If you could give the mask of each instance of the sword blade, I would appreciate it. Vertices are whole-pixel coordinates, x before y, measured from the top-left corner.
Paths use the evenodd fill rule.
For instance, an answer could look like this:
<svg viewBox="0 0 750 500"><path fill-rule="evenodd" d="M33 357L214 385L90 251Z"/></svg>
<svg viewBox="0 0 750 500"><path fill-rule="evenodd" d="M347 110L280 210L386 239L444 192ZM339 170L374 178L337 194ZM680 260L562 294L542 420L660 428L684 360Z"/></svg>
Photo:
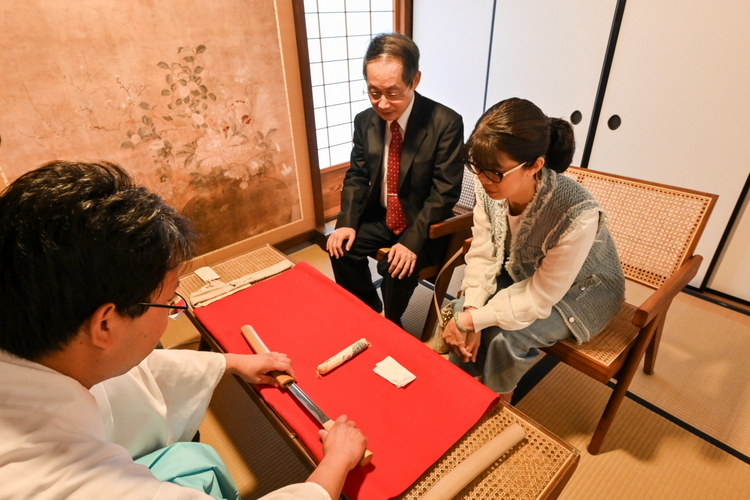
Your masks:
<svg viewBox="0 0 750 500"><path fill-rule="evenodd" d="M331 420L306 394L296 383L293 382L286 385L287 388L308 411L311 415L312 414L322 425Z"/></svg>

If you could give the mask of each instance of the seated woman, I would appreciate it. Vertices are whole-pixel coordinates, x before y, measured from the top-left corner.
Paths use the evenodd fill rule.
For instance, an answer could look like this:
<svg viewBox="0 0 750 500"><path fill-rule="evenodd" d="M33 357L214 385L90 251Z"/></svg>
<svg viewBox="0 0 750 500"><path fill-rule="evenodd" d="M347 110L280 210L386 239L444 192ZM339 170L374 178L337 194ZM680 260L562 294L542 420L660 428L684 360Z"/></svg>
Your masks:
<svg viewBox="0 0 750 500"><path fill-rule="evenodd" d="M539 348L549 346L562 339L572 338L579 343L588 341L608 323L624 301L624 276L613 240L606 226L603 209L586 189L574 180L562 175L572 160L575 144L572 126L562 119L549 118L535 105L527 100L512 98L496 104L483 114L465 147L467 167L477 176L472 245L466 256L466 267L461 299L454 305L454 319L444 329L443 336L451 351L450 360L475 377L482 376L483 383L508 401L521 377L532 367L540 355Z"/></svg>

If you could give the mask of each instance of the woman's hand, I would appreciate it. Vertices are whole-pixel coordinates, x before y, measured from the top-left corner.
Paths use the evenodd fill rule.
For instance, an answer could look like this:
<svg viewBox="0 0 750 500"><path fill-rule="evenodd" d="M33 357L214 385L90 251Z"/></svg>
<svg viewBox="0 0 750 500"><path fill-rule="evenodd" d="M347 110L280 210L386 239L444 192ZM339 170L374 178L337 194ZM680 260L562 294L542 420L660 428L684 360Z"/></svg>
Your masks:
<svg viewBox="0 0 750 500"><path fill-rule="evenodd" d="M465 348L461 349L460 354L463 362L476 362L476 359L479 347L481 343L481 332L474 331L472 330L467 334L467 338L465 344Z"/></svg>
<svg viewBox="0 0 750 500"><path fill-rule="evenodd" d="M272 371L283 371L294 377L294 372L290 358L285 354L272 352L270 353L249 355L231 354L225 354L226 360L226 372L232 374L237 375L247 382L254 384L263 384L267 385L278 386L278 383L268 373Z"/></svg>
<svg viewBox="0 0 750 500"><path fill-rule="evenodd" d="M458 356L461 356L460 348L465 348L466 338L466 334L459 330L452 319L450 319L443 330L442 336L448 347L450 352Z"/></svg>
<svg viewBox="0 0 750 500"><path fill-rule="evenodd" d="M474 326L472 316L466 311L458 312L458 321L464 329L468 329L468 334L459 330L454 320L449 321L443 332L443 337L451 352L460 357L464 363L470 361L475 362L479 347L481 343L481 332L474 331ZM474 308L466 308L469 310Z"/></svg>

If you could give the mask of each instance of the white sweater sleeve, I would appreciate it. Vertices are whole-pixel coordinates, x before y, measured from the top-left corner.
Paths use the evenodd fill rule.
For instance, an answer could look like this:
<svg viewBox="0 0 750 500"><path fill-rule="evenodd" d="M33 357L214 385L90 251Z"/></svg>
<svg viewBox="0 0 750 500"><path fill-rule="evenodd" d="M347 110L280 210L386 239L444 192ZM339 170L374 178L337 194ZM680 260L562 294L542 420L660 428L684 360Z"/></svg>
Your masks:
<svg viewBox="0 0 750 500"><path fill-rule="evenodd" d="M497 259L494 253L494 245L491 234L490 222L482 203L477 202L473 210L474 224L472 228L473 239L470 248L465 257L466 267L462 284L463 294L465 298L464 307L482 307L496 290L496 277L500 272L502 262Z"/></svg>
<svg viewBox="0 0 750 500"><path fill-rule="evenodd" d="M559 240L556 246L548 250L539 267L530 278L516 283L496 294L493 298L477 309L470 311L475 328L479 330L492 326L499 326L506 330L517 330L525 328L538 319L547 318L551 313L552 307L562 299L574 282L584 263L594 242L598 227L599 211L590 211L582 216L577 226ZM469 294L465 305L476 305L476 301L468 302Z"/></svg>

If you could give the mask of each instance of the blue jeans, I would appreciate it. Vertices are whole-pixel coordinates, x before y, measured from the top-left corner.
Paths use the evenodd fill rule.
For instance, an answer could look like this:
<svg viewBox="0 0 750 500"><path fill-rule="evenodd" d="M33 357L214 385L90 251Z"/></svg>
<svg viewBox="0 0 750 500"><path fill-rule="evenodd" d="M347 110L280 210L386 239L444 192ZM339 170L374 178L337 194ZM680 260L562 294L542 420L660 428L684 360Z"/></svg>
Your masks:
<svg viewBox="0 0 750 500"><path fill-rule="evenodd" d="M522 377L536 362L540 356L539 348L551 346L557 341L573 337L559 313L553 308L550 316L545 319L539 319L524 329L512 331L504 330L497 326L490 327L483 330L476 362L462 362L459 356L450 353L450 361L471 375L483 377L483 383L492 390L498 393L508 393L514 390ZM512 279L504 272L497 278L498 286L497 292L513 284ZM464 296L453 303L454 311L463 311Z"/></svg>

